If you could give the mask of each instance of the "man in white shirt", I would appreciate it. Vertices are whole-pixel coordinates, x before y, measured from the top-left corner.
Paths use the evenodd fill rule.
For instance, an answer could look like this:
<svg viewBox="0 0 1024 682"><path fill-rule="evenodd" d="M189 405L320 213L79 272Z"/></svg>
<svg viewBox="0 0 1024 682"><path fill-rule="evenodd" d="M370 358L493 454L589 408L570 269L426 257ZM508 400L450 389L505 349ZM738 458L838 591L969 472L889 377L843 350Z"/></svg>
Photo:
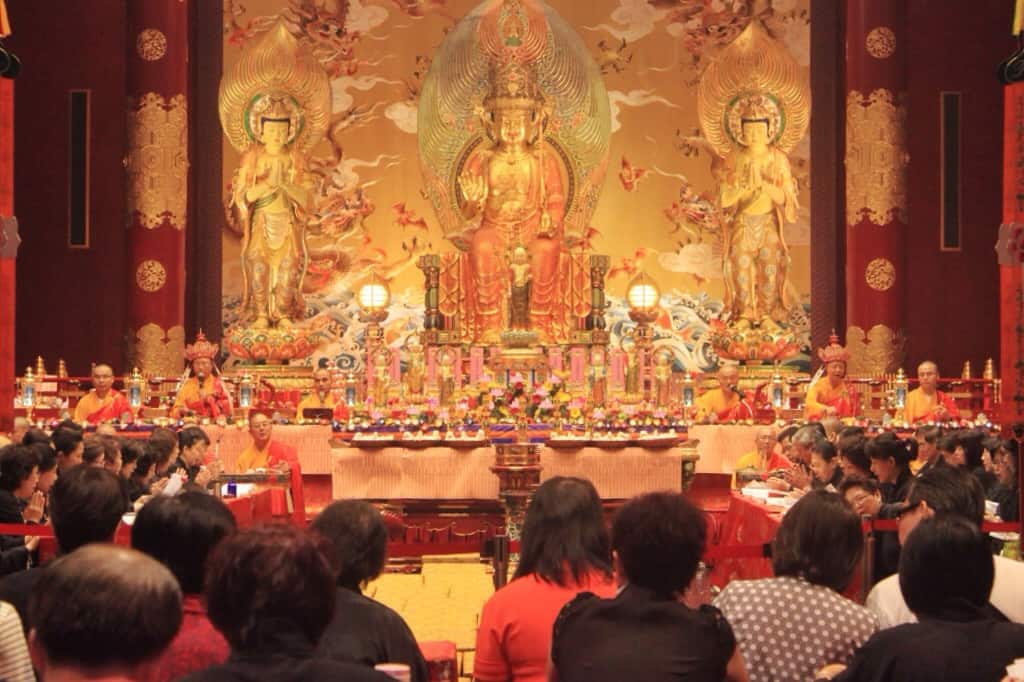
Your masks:
<svg viewBox="0 0 1024 682"><path fill-rule="evenodd" d="M901 545L921 520L940 514L956 514L980 526L984 515L984 492L976 477L962 469L950 467L936 467L925 472L915 479L908 493L906 508L899 516L898 534ZM989 602L1012 622L1024 623L1024 563L995 556L995 577ZM876 584L867 597L865 606L877 615L881 629L918 621L905 602L900 587L898 575L893 575Z"/></svg>

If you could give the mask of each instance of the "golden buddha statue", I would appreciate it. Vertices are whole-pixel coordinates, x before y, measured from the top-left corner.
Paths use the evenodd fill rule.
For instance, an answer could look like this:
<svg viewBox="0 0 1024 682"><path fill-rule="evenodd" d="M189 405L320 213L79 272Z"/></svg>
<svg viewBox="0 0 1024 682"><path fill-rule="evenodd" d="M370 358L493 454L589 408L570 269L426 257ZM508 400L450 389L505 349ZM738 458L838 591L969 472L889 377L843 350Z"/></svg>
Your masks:
<svg viewBox="0 0 1024 682"><path fill-rule="evenodd" d="M505 263L505 254L516 244L529 258L529 301L528 320L516 320L516 324L537 331L541 340L550 339L558 298L564 200L561 176L556 159L540 145L545 125L544 98L528 68L513 61L492 70L492 90L483 103L483 124L493 144L470 155L458 180L463 198L462 211L468 225L460 237L468 249L471 288L468 292L475 311L475 339L483 343L495 343L511 316L504 310L509 301L510 264Z"/></svg>
<svg viewBox="0 0 1024 682"><path fill-rule="evenodd" d="M722 221L722 265L726 288L724 306L730 328L742 330L755 327L775 333L790 320L790 311L800 304L789 278L790 256L782 231L785 224L797 220L798 192L787 154L805 134L809 123L810 97L807 75L780 43L772 39L756 20L751 23L705 71L698 89L698 113L706 140L723 161L715 173L718 183L718 205Z"/></svg>
<svg viewBox="0 0 1024 682"><path fill-rule="evenodd" d="M424 350L419 336L414 334L408 338L405 346L406 354L406 368L403 376L404 398L410 402L419 402L423 396L425 367Z"/></svg>
<svg viewBox="0 0 1024 682"><path fill-rule="evenodd" d="M244 278L243 309L249 314L252 327L265 330L272 323L281 328L289 328L294 318L303 318L301 285L305 270L305 219L310 190L305 186L303 157L288 147L293 135L292 112L282 97L267 98L267 107L258 115L257 143L244 153L232 181L232 204L235 221L243 238L242 258Z"/></svg>

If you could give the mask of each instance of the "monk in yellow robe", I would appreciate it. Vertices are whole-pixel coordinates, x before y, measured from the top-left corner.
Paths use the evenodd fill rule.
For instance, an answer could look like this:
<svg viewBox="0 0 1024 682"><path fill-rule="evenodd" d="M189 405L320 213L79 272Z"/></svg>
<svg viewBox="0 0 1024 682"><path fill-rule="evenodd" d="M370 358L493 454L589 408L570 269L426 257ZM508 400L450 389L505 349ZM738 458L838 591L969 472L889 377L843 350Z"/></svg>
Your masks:
<svg viewBox="0 0 1024 682"><path fill-rule="evenodd" d="M80 423L87 422L91 424L97 424L119 419L126 413L132 414L132 410L125 396L112 388L113 382L113 372L111 366L104 364L96 364L92 370L92 379L93 389L79 400L74 410L74 421Z"/></svg>
<svg viewBox="0 0 1024 682"><path fill-rule="evenodd" d="M313 376L315 390L301 399L296 409L296 417L304 417L304 409L333 409L333 418L337 420L348 419L348 409L344 402L337 399L332 390L332 378L329 370L321 368L314 371Z"/></svg>
<svg viewBox="0 0 1024 682"><path fill-rule="evenodd" d="M713 422L735 420L740 407L741 395L737 388L739 373L736 365L726 364L721 367L717 375L718 387L705 392L696 401L696 420Z"/></svg>
<svg viewBox="0 0 1024 682"><path fill-rule="evenodd" d="M172 414L179 417L189 415L217 419L229 417L233 408L229 393L220 378L213 375L214 366L213 361L219 346L208 341L200 331L195 343L186 346L185 357L192 362L192 375L183 383L176 396L172 410Z"/></svg>
<svg viewBox="0 0 1024 682"><path fill-rule="evenodd" d="M295 449L272 439L273 424L268 416L262 413L255 413L250 418L249 426L252 443L238 455L235 466L239 472L246 472L258 469L272 469L290 472L290 486L293 504L293 520L302 527L305 522L304 492L300 466Z"/></svg>
<svg viewBox="0 0 1024 682"><path fill-rule="evenodd" d="M773 426L765 426L758 429L755 442L755 449L744 454L737 460L734 466L733 487L737 487L737 479L736 474L744 471L755 472L763 479L773 471L785 471L790 469L793 465L791 461L777 450L777 434Z"/></svg>
<svg viewBox="0 0 1024 682"><path fill-rule="evenodd" d="M825 366L825 374L811 385L806 395L804 417L809 420L818 420L827 416L834 416L840 418L855 416L856 406L856 398L845 382L846 364L849 354L838 342L838 337L833 333L827 346L818 350L818 355Z"/></svg>
<svg viewBox="0 0 1024 682"><path fill-rule="evenodd" d="M918 368L919 387L908 393L904 408L904 420L911 424L929 421L934 422L946 421L960 418L959 410L952 398L943 392L937 390L937 385L939 374L936 363L928 360L920 364Z"/></svg>

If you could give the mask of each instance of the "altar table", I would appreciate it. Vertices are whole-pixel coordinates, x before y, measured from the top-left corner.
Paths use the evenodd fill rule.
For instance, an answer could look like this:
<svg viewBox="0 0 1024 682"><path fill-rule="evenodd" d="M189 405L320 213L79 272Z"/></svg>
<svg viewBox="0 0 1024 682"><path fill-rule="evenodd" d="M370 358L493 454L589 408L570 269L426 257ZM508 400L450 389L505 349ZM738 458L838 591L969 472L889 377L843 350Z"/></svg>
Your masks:
<svg viewBox="0 0 1024 682"><path fill-rule="evenodd" d="M465 499L496 500L498 496L498 478L489 470L494 461L494 452L491 446L464 449L447 447L408 448L389 446L380 448L350 447L335 449L333 456L333 495L335 499ZM541 480L555 476L580 476L592 481L603 499L625 499L650 490L679 490L681 482L681 452L678 448L647 449L639 447L609 448L587 447L566 449L545 447L540 450Z"/></svg>

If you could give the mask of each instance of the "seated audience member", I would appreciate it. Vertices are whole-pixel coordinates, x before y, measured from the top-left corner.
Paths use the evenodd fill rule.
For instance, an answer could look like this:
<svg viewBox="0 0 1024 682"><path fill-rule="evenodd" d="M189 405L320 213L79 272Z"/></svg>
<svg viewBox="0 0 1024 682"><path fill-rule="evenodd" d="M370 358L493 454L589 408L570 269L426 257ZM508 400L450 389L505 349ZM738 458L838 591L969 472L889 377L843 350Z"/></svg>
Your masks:
<svg viewBox="0 0 1024 682"><path fill-rule="evenodd" d="M752 680L810 680L826 663L847 663L856 649L877 630L877 619L865 608L842 596L858 565L863 545L859 518L838 494L816 489L806 494L784 515L772 545L772 564L775 577L756 580L731 581L714 601L734 630L746 668Z"/></svg>
<svg viewBox="0 0 1024 682"><path fill-rule="evenodd" d="M792 424L781 429L778 433L777 440L779 453L789 459L792 447L792 438L798 429L799 431L799 425Z"/></svg>
<svg viewBox="0 0 1024 682"><path fill-rule="evenodd" d="M811 485L813 489L828 488L834 492L838 491L838 487L843 477L843 472L839 465L835 447L833 443L826 440L816 442L812 447L810 467L813 474Z"/></svg>
<svg viewBox="0 0 1024 682"><path fill-rule="evenodd" d="M839 492L859 516L878 517L882 506L881 494L877 481L870 479L847 477L840 483ZM897 535L894 531L875 531L875 542L874 561L872 569L872 584L895 573L898 567L900 547Z"/></svg>
<svg viewBox="0 0 1024 682"><path fill-rule="evenodd" d="M265 468L278 469L289 473L293 507L293 517L300 526L305 524L304 488L301 469L295 449L279 441L273 440L273 423L267 415L262 413L253 413L250 417L250 434L252 441L250 445L238 455L235 468L242 472Z"/></svg>
<svg viewBox="0 0 1024 682"><path fill-rule="evenodd" d="M907 603L920 621L877 632L855 655L849 667L834 679L839 680L879 682L973 682L1002 679L1006 666L1024 654L1024 625L1008 622L994 615L987 607L994 578L994 567L987 537L972 523L954 513L922 520L905 542L898 579Z"/></svg>
<svg viewBox="0 0 1024 682"><path fill-rule="evenodd" d="M810 487L812 476L810 466L812 447L819 441L824 439L824 429L818 424L808 424L799 428L792 437L789 458L793 464L789 469L785 471L781 479L773 477L768 480L768 486L775 489L784 490L804 490Z"/></svg>
<svg viewBox="0 0 1024 682"><path fill-rule="evenodd" d="M207 562L205 593L208 617L229 643L232 652L228 661L182 678L187 682L220 682L224 680L294 682L312 680L334 680L354 682L387 681L392 678L359 665L318 657L314 649L333 616L335 595L334 574L319 545L324 541L288 525L263 525L241 531L227 537L214 549Z"/></svg>
<svg viewBox="0 0 1024 682"><path fill-rule="evenodd" d="M0 450L0 523L11 524L23 524L29 521L38 522L41 517L45 500L35 489L38 478L39 457L34 447L26 445L12 445ZM40 539L34 536L2 535L0 539L0 574L7 575L29 567L31 555L38 545Z"/></svg>
<svg viewBox="0 0 1024 682"><path fill-rule="evenodd" d="M372 667L379 663L404 663L410 667L413 682L427 682L427 667L413 634L400 615L388 607L361 594L363 587L381 573L385 564L387 531L380 512L370 504L359 500L344 500L334 502L322 511L312 523L312 528L328 542L327 556L336 572L335 613L318 646L318 653L329 658Z"/></svg>
<svg viewBox="0 0 1024 682"><path fill-rule="evenodd" d="M106 448L102 436L94 434L85 439L82 454L82 463L87 466L103 468L105 461L105 454Z"/></svg>
<svg viewBox="0 0 1024 682"><path fill-rule="evenodd" d="M930 425L917 427L914 436L918 444L918 455L915 461L910 463L912 472L917 475L935 466L943 464L943 460L939 453L937 445L943 431L938 426Z"/></svg>
<svg viewBox="0 0 1024 682"><path fill-rule="evenodd" d="M984 442L986 434L978 429L968 429L960 432L958 436L958 445L963 454L962 459L967 470L977 477L987 495L996 482L996 477L994 473L986 470L983 462Z"/></svg>
<svg viewBox="0 0 1024 682"><path fill-rule="evenodd" d="M884 432L866 442L865 451L871 461L871 470L878 481L882 496L883 507L878 515L882 518L894 518L897 509L886 506L904 502L913 475L910 470L909 463L916 458L916 441L909 439L899 439L891 432Z"/></svg>
<svg viewBox="0 0 1024 682"><path fill-rule="evenodd" d="M153 457L149 452L150 448L147 444L146 450L138 459L135 467L128 479L128 489L130 500L134 503L140 498L150 493L150 485L153 479L155 464Z"/></svg>
<svg viewBox="0 0 1024 682"><path fill-rule="evenodd" d="M150 494L158 494L167 483L170 469L177 460L179 452L178 434L170 429L160 427L153 430L147 442L147 446L154 460L153 480L150 484Z"/></svg>
<svg viewBox="0 0 1024 682"><path fill-rule="evenodd" d="M80 465L62 473L52 487L49 498L50 519L60 554L68 554L89 543L111 542L117 527L129 506L121 481L105 469ZM39 576L41 568L31 568L7 576L0 580L0 600L10 602L17 610L26 629L31 625L27 610L27 600Z"/></svg>
<svg viewBox="0 0 1024 682"><path fill-rule="evenodd" d="M483 608L477 634L473 677L482 682L541 682L545 680L550 651L552 626L562 606L580 592L589 591L605 598L616 594L612 574L609 536L604 522L601 501L593 485L585 479L556 476L543 482L534 495L526 513L521 536L520 562L512 580L489 598Z"/></svg>
<svg viewBox="0 0 1024 682"><path fill-rule="evenodd" d="M121 441L116 436L99 434L95 437L103 444L103 459L102 466L118 476L122 465Z"/></svg>
<svg viewBox="0 0 1024 682"><path fill-rule="evenodd" d="M47 523L49 516L47 502L50 490L57 478L57 456L55 451L51 446L44 444L37 444L33 446L39 456L39 474L36 485L36 490L39 495L37 498L34 493L33 498L42 501L42 506L37 518L35 509L37 505L33 505L33 500L29 501L25 516L26 521L32 523Z"/></svg>
<svg viewBox="0 0 1024 682"><path fill-rule="evenodd" d="M217 473L219 468L215 463L211 462L210 466L205 465L208 449L210 442L208 435L198 426L187 426L178 434L179 446L178 458L168 470L169 474L179 472L194 489L205 490L212 479Z"/></svg>
<svg viewBox="0 0 1024 682"><path fill-rule="evenodd" d="M924 361L917 368L919 387L909 392L906 397L904 411L904 420L910 424L916 424L922 422L943 422L960 418L959 410L954 400L942 391L937 390L937 384L939 376L937 365L931 361Z"/></svg>
<svg viewBox="0 0 1024 682"><path fill-rule="evenodd" d="M790 460L776 451L776 434L774 428L770 426L763 426L758 429L755 441L755 449L741 456L736 462L735 466L734 485L741 485L750 480L760 480L772 472L781 472L789 469L792 465Z"/></svg>
<svg viewBox="0 0 1024 682"><path fill-rule="evenodd" d="M57 465L60 473L82 463L84 448L84 442L82 432L76 429L60 426L53 433L51 439L57 455Z"/></svg>
<svg viewBox="0 0 1024 682"><path fill-rule="evenodd" d="M678 493L650 493L630 500L618 512L613 523L612 541L620 590L614 598L603 599L589 592L578 595L563 608L555 622L551 648L552 678L561 682L587 682L637 680L656 682L664 680L748 680L732 629L716 608L705 605L694 611L680 599L696 573L705 546L706 524L702 513Z"/></svg>
<svg viewBox="0 0 1024 682"><path fill-rule="evenodd" d="M1007 440L1002 442L996 452L995 462L997 481L987 498L998 503L998 514L1001 520L1011 522L1019 520L1019 513L1018 444L1016 440Z"/></svg>
<svg viewBox="0 0 1024 682"><path fill-rule="evenodd" d="M132 547L158 560L173 573L182 591L182 625L175 638L160 657L155 673L147 682L170 682L188 674L226 661L230 650L227 642L209 621L201 601L204 573L208 555L219 542L236 530L236 519L223 502L213 496L193 491L172 497L158 496L144 505L137 515L131 530Z"/></svg>
<svg viewBox="0 0 1024 682"><path fill-rule="evenodd" d="M922 520L940 514L955 514L980 527L984 514L984 493L976 477L961 469L951 467L936 467L916 478L911 484L904 511L899 515L898 533L901 544L906 544L907 538ZM1024 563L996 555L995 560L995 579L990 598L991 605L1012 622L1024 623L1024 602L1021 598L1021 587L1024 583ZM907 607L897 576L891 576L877 583L867 597L866 606L878 616L880 627L885 628L916 621L916 617Z"/></svg>
<svg viewBox="0 0 1024 682"><path fill-rule="evenodd" d="M125 481L129 481L134 470L136 468L138 459L144 454L145 449L143 443L135 439L125 438L120 438L121 460L121 466L119 474Z"/></svg>
<svg viewBox="0 0 1024 682"><path fill-rule="evenodd" d="M163 566L140 552L111 545L93 545L58 559L43 569L29 602L32 625L29 639L32 659L44 682L63 680L147 680L156 659L175 635L181 622L181 594L173 575Z"/></svg>
<svg viewBox="0 0 1024 682"><path fill-rule="evenodd" d="M7 682L35 682L36 678L28 650L26 637L21 620L13 606L5 602L0 602L0 680Z"/></svg>
<svg viewBox="0 0 1024 682"><path fill-rule="evenodd" d="M845 477L860 478L873 478L871 471L871 461L865 451L866 439L861 428L856 431L851 431L842 435L838 438L836 446L839 465Z"/></svg>
<svg viewBox="0 0 1024 682"><path fill-rule="evenodd" d="M963 467L966 463L963 449L959 447L959 435L960 431L953 431L940 435L936 442L936 446L937 452L943 463L949 466L956 467Z"/></svg>
<svg viewBox="0 0 1024 682"><path fill-rule="evenodd" d="M33 445L39 443L49 444L51 441L51 437L43 430L36 428L30 428L24 435L20 443L23 445Z"/></svg>

